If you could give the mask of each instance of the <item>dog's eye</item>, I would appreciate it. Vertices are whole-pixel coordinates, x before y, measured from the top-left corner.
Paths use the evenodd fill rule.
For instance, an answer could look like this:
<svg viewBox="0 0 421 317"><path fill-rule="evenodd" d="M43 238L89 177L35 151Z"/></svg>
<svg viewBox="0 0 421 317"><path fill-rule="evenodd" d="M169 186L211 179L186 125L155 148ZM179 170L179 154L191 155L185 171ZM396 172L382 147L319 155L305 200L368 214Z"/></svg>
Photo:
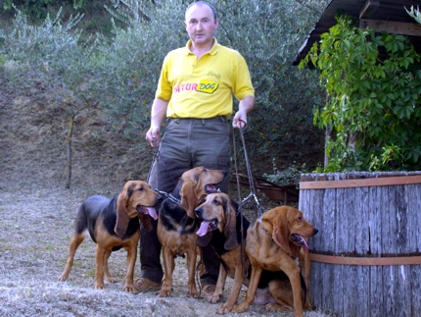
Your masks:
<svg viewBox="0 0 421 317"><path fill-rule="evenodd" d="M143 191L144 189L143 185L142 187L140 187L139 186L138 191Z"/></svg>
<svg viewBox="0 0 421 317"><path fill-rule="evenodd" d="M220 205L219 201L215 199L213 202L215 205Z"/></svg>

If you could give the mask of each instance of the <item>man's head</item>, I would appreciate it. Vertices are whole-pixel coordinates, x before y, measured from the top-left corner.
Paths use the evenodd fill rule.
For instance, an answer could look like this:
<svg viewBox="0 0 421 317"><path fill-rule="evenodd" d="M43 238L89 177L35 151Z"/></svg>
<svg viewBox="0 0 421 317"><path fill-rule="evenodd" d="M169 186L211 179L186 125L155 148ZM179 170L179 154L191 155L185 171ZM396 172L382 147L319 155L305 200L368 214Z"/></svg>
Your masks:
<svg viewBox="0 0 421 317"><path fill-rule="evenodd" d="M218 27L218 20L215 9L214 10L213 6L205 1L198 1L194 2L187 7L185 14L185 19L186 29L190 37L194 44L201 46L212 43L213 41L213 37Z"/></svg>

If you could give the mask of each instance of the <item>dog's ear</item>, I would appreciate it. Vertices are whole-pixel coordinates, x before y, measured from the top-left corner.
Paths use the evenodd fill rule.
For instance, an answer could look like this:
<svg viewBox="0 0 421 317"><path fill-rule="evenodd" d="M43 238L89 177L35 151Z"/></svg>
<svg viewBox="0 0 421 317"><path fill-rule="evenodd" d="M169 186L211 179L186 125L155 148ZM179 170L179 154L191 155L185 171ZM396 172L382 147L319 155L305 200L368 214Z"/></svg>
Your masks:
<svg viewBox="0 0 421 317"><path fill-rule="evenodd" d="M285 214L279 214L273 221L273 228L272 237L276 244L280 247L288 254L292 257L292 252L289 241L290 236L290 232L287 218Z"/></svg>
<svg viewBox="0 0 421 317"><path fill-rule="evenodd" d="M272 235L273 241L283 250L290 255L292 255L292 252L290 246L289 240L290 232L287 218L284 212L281 213L268 211L262 214L262 224L265 229L268 233Z"/></svg>
<svg viewBox="0 0 421 317"><path fill-rule="evenodd" d="M186 212L189 217L195 219L195 211L194 213L195 208L199 205L199 202L195 194L195 182L189 179L184 181L180 191L181 201L181 205L182 207Z"/></svg>
<svg viewBox="0 0 421 317"><path fill-rule="evenodd" d="M223 206L226 223L224 229L224 234L226 238L226 243L225 241L224 248L227 250L231 250L237 247L238 245L236 227L236 211L232 206L229 200L225 198L223 198L224 202Z"/></svg>
<svg viewBox="0 0 421 317"><path fill-rule="evenodd" d="M127 213L127 209L126 202L128 199L127 193L125 194L121 194L118 196L115 213L116 213L116 221L114 229L114 231L119 237L123 237L127 230L129 221L129 217ZM114 204L111 204L110 208L114 208Z"/></svg>
<svg viewBox="0 0 421 317"><path fill-rule="evenodd" d="M146 231L146 232L150 232L153 228L151 221L151 217L148 215L140 215L139 213L138 218L141 222L143 227Z"/></svg>

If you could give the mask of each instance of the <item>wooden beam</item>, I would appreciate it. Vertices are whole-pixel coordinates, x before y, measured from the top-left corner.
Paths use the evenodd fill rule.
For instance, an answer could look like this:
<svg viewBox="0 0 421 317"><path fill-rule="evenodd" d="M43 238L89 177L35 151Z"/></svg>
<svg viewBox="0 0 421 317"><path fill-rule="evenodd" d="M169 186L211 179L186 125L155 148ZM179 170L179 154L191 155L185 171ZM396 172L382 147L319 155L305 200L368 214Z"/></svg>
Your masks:
<svg viewBox="0 0 421 317"><path fill-rule="evenodd" d="M379 6L379 0L366 0L366 2L362 8L360 12L359 18L361 19L364 18L370 18L377 9Z"/></svg>
<svg viewBox="0 0 421 317"><path fill-rule="evenodd" d="M360 22L360 28L373 27L377 32L386 31L389 33L406 35L413 36L421 36L421 24L414 23L394 22L381 20L377 20L361 19Z"/></svg>

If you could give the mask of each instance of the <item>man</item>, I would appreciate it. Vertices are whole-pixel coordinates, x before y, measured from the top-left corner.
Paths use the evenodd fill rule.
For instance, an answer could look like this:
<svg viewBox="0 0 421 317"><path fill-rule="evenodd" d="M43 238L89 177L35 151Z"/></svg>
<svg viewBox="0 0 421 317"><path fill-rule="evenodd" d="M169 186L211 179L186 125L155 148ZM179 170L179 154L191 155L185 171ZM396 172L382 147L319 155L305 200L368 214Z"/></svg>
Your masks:
<svg viewBox="0 0 421 317"><path fill-rule="evenodd" d="M151 113L151 125L146 135L147 140L153 148L159 146L159 151L152 167L149 183L154 187L166 192L172 192L183 172L194 167L203 165L207 168L229 170L231 150L229 140L230 130L226 120L233 114L233 93L239 101L238 111L234 115L232 124L234 128L245 127L247 120L247 114L254 108L254 90L247 65L243 57L236 51L218 44L214 36L219 24L215 9L206 1L198 1L193 3L186 9L185 16L186 29L190 39L185 47L171 51L166 57L163 64L156 94ZM156 221L154 221L154 229L151 233L141 229L140 254L141 269L140 277L135 283L136 290L140 292L155 291L160 289L163 272L160 260L161 247L156 234ZM204 295L213 293L219 272L219 260L210 246L203 252L205 271L201 277ZM160 128L167 117L169 122L162 140L160 140ZM229 173L220 186L222 191L228 192Z"/></svg>

